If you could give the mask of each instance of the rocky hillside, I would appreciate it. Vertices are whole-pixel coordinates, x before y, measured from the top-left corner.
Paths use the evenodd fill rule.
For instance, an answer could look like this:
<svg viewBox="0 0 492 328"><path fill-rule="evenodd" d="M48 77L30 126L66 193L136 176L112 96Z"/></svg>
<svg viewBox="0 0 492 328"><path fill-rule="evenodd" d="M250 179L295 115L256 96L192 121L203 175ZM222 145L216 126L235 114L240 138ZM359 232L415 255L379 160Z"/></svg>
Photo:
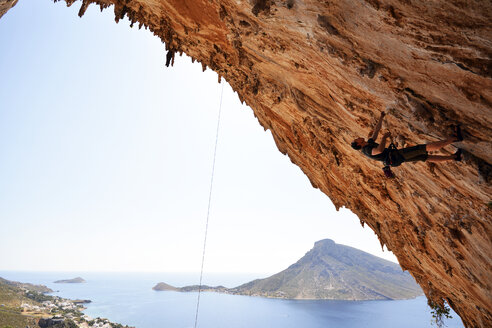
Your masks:
<svg viewBox="0 0 492 328"><path fill-rule="evenodd" d="M33 315L24 315L20 309L22 304L39 305L39 302L33 299L28 297L26 292L32 285L33 289L37 287L36 285L24 284L0 278L0 327L16 327L23 328L27 326L33 327L37 326L37 318ZM41 288L47 288L44 286L38 286Z"/></svg>
<svg viewBox="0 0 492 328"><path fill-rule="evenodd" d="M33 291L39 293L49 293L53 292L53 290L44 285L37 285L28 283L24 283L20 282L7 280L0 277L0 284L4 285L5 286L9 286L22 289L22 290L26 290Z"/></svg>
<svg viewBox="0 0 492 328"><path fill-rule="evenodd" d="M337 244L331 240L327 239L316 242L313 249L293 265L279 273L267 278L255 280L234 288L203 286L201 286L201 290L238 295L245 295L293 299L322 299L355 300L398 299L412 298L422 295L422 291L410 274L403 272L398 264L379 258L354 248ZM199 285L187 286L178 288L161 282L152 288L159 291L197 292Z"/></svg>
<svg viewBox="0 0 492 328"><path fill-rule="evenodd" d="M403 272L398 264L379 258L351 247L337 244L330 239L315 242L314 248L298 261L285 270L265 279L256 280L232 289L242 295L261 295L269 297L279 297L295 299L326 299L349 300L400 299L412 298L424 294L410 274Z"/></svg>
<svg viewBox="0 0 492 328"><path fill-rule="evenodd" d="M146 0L79 0L81 16L92 2L104 9L113 5L116 22L128 16L132 26L147 27L166 44L168 62L172 65L175 54L185 53L215 71L229 82L240 98L252 108L260 124L271 131L279 150L303 170L315 188L321 189L337 207L348 207L378 235L381 242L394 252L403 268L412 274L430 300L441 306L445 300L461 317L467 327L490 327L492 323L492 181L492 2L475 0L398 1L394 0ZM461 122L465 129L465 141L448 147L443 151L449 155L458 147L464 150L464 162L405 164L395 170L397 179L385 180L379 163L364 158L348 144L357 136L366 136L382 109L389 113L386 127L396 135L400 146L433 141L449 136L451 125ZM65 0L70 6L75 0Z"/></svg>

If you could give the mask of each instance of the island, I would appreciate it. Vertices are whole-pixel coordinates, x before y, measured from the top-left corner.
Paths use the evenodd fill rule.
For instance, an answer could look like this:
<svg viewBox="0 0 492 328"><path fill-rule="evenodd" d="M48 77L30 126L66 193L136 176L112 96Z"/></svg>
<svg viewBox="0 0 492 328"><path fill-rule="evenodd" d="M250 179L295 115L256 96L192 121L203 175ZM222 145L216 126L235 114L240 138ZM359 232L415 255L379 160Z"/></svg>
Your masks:
<svg viewBox="0 0 492 328"><path fill-rule="evenodd" d="M409 272L404 272L398 264L388 261L351 247L338 244L328 238L315 243L314 247L299 260L281 272L264 279L258 279L233 288L218 286L195 285L182 287L177 287L161 282L152 288L157 291L194 292L199 290L207 292L217 292L236 295L245 295L275 298L312 300L317 299L346 300L390 300L414 298L424 294Z"/></svg>
<svg viewBox="0 0 492 328"><path fill-rule="evenodd" d="M87 282L82 278L80 277L76 277L76 278L61 280L54 281L54 283L83 283Z"/></svg>

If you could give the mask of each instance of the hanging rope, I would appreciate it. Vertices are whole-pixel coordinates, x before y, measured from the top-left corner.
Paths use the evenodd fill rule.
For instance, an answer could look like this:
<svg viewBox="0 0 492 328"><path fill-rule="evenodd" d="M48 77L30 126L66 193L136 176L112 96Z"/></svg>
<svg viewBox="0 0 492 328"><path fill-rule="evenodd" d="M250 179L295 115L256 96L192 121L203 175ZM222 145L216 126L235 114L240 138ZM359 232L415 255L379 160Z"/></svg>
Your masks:
<svg viewBox="0 0 492 328"><path fill-rule="evenodd" d="M214 149L213 161L211 179L210 184L208 205L206 221L204 242L203 247L202 259L200 275L198 294L195 319L194 327L197 327L200 299L202 283L203 271L205 255L207 238L209 218L210 209L212 193L215 165L216 156L218 140L219 132L220 121L223 93L224 83L222 83L221 93L217 123L215 144Z"/></svg>

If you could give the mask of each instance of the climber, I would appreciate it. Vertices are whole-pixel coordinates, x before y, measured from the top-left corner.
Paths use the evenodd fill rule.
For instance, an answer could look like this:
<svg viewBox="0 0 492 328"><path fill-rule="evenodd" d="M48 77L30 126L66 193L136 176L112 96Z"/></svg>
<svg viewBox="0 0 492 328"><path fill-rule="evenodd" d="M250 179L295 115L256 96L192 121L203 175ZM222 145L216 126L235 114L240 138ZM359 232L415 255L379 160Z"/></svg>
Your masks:
<svg viewBox="0 0 492 328"><path fill-rule="evenodd" d="M405 162L427 161L428 162L442 162L452 160L461 161L461 149L452 155L447 156L437 155L429 155L428 152L438 150L452 143L462 141L463 139L460 126L456 124L453 136L441 141L438 141L426 144L421 144L411 147L397 149L392 142L388 148L386 148L386 140L391 137L391 133L387 132L383 136L380 144L375 142L380 131L385 114L383 111L375 128L369 135L367 141L363 138L357 138L351 143L353 149L362 150L363 155L375 160L384 162L386 175L386 168L398 166Z"/></svg>

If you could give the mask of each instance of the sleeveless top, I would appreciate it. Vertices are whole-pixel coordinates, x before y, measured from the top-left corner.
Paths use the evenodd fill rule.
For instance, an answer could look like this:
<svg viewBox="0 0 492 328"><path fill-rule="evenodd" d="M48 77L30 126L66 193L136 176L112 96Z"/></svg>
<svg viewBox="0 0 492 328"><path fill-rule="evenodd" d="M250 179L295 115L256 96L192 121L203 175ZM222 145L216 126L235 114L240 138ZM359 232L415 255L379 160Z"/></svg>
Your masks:
<svg viewBox="0 0 492 328"><path fill-rule="evenodd" d="M383 162L386 160L388 152L389 152L388 148L385 148L383 152L377 155L372 155L372 151L373 149L378 147L380 145L379 144L375 142L371 137L367 142L368 144L361 149L362 153L367 157L372 159L375 160Z"/></svg>

